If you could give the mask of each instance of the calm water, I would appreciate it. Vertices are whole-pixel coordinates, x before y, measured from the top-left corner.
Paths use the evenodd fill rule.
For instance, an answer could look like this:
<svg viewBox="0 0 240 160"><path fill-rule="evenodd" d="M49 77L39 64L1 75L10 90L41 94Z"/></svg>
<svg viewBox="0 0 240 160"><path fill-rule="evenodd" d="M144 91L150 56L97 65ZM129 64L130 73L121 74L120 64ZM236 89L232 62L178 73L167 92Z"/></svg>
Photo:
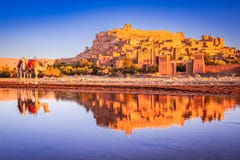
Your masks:
<svg viewBox="0 0 240 160"><path fill-rule="evenodd" d="M199 96L194 95L184 96L140 94L93 93L50 92L40 91L0 89L0 159L109 159L113 160L118 159L205 159L240 159L240 97L220 96Z"/></svg>

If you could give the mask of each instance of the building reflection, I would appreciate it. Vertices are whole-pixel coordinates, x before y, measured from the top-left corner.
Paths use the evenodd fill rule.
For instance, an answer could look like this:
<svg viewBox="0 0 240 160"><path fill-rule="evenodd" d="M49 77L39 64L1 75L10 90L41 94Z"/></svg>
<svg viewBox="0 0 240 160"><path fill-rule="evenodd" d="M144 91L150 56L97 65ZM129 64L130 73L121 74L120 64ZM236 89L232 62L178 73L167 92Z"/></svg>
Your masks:
<svg viewBox="0 0 240 160"><path fill-rule="evenodd" d="M17 104L19 112L23 115L26 115L27 112L31 114L37 115L37 114L42 106L45 113L51 112L50 111L48 105L48 103L46 103L40 102L39 97L39 91L37 90L31 90L23 89L19 90L18 88L17 93Z"/></svg>
<svg viewBox="0 0 240 160"><path fill-rule="evenodd" d="M165 95L131 94L117 94L95 93L75 93L65 92L63 93L57 93L56 96L57 99L73 100L79 104L85 107L87 111L92 111L97 124L101 126L106 126L113 129L123 130L127 134L131 134L133 130L140 128L153 127L168 127L174 125L183 126L186 119L190 119L197 118L201 118L203 122L209 122L214 120L218 120L220 121L224 119L224 112L230 109L235 109L236 105L240 102L238 98L234 97L203 96L175 96Z"/></svg>

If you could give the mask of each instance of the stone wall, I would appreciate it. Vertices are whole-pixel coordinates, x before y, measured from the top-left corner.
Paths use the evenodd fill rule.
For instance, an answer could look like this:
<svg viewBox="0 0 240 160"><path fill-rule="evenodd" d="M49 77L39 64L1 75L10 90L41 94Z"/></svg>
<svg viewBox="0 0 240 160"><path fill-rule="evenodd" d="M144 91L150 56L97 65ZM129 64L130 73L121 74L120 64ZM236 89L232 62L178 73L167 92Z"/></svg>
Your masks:
<svg viewBox="0 0 240 160"><path fill-rule="evenodd" d="M231 72L240 73L240 65L212 65L208 66L205 66L205 70L206 74L208 72L212 73L225 72Z"/></svg>

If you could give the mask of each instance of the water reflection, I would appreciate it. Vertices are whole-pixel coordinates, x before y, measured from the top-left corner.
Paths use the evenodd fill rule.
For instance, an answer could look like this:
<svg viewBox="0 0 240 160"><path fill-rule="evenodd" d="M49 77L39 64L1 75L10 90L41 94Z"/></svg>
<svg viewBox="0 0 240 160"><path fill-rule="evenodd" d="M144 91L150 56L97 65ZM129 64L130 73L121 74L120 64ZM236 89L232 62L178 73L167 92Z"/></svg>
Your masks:
<svg viewBox="0 0 240 160"><path fill-rule="evenodd" d="M27 110L28 112L28 113L36 115L39 111L42 106L43 108L45 113L51 112L50 111L48 105L48 103L46 103L40 102L39 98L39 94L38 90L19 90L18 88L17 93L17 106L19 111L22 115L26 115Z"/></svg>
<svg viewBox="0 0 240 160"><path fill-rule="evenodd" d="M0 159L112 159L161 159L203 159L239 159L240 155L239 151L240 145L240 108L235 108L240 106L240 97L196 95L174 95L106 93L97 93L61 92L45 91L41 90L35 91L28 90L0 89L0 114L1 118L0 125L0 140L2 145L0 145ZM29 104L35 107L35 112L32 113ZM51 114L44 114L44 107L46 112L51 108ZM156 129L148 129L153 126Z"/></svg>
<svg viewBox="0 0 240 160"><path fill-rule="evenodd" d="M86 109L87 112L92 112L98 126L106 127L124 131L127 135L131 134L133 130L142 128L157 127L169 127L173 125L183 126L186 120L196 118L200 118L203 122L220 121L224 119L224 113L228 110L236 108L237 104L240 104L240 97L215 96L193 95L186 96L180 95L135 94L113 93L91 93L69 92L52 92L33 90L0 90L0 94L6 97L0 97L0 101L7 100L6 96L12 99L17 99L17 108L22 115L26 115L27 113L36 115L41 109L46 113L50 111L48 103L44 102L43 98L60 100L65 101L74 101Z"/></svg>
<svg viewBox="0 0 240 160"><path fill-rule="evenodd" d="M186 119L190 119L197 118L201 118L203 122L209 122L214 120L218 120L220 121L224 119L224 112L230 109L235 109L236 105L240 102L239 98L233 97L204 96L195 96L197 95L187 96L156 95L138 94L117 94L113 93L109 94L103 93L82 93L60 92L55 92L56 99L76 101L80 105L85 107L87 111L91 111L94 115L97 125L108 127L114 129L123 130L127 135L131 134L134 129L150 127L167 127L174 125L183 126Z"/></svg>

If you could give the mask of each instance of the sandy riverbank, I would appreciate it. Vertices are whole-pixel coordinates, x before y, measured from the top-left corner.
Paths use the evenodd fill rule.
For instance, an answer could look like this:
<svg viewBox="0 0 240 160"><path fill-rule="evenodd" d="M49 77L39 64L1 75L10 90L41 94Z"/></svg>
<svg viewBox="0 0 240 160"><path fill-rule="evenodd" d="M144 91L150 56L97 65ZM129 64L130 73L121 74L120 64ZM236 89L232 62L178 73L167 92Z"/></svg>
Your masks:
<svg viewBox="0 0 240 160"><path fill-rule="evenodd" d="M97 90L95 91L103 90L126 91L130 90L134 90L139 93L148 91L152 91L159 92L164 90L173 91L196 92L218 94L235 94L240 95L240 77L232 77L228 76L218 77L202 77L198 76L192 77L193 76L185 77L118 77L96 76L66 76L61 78L49 77L39 78L39 85L31 84L18 84L15 78L4 78L0 79L0 88L31 88L52 89L57 90L61 89L84 90Z"/></svg>

